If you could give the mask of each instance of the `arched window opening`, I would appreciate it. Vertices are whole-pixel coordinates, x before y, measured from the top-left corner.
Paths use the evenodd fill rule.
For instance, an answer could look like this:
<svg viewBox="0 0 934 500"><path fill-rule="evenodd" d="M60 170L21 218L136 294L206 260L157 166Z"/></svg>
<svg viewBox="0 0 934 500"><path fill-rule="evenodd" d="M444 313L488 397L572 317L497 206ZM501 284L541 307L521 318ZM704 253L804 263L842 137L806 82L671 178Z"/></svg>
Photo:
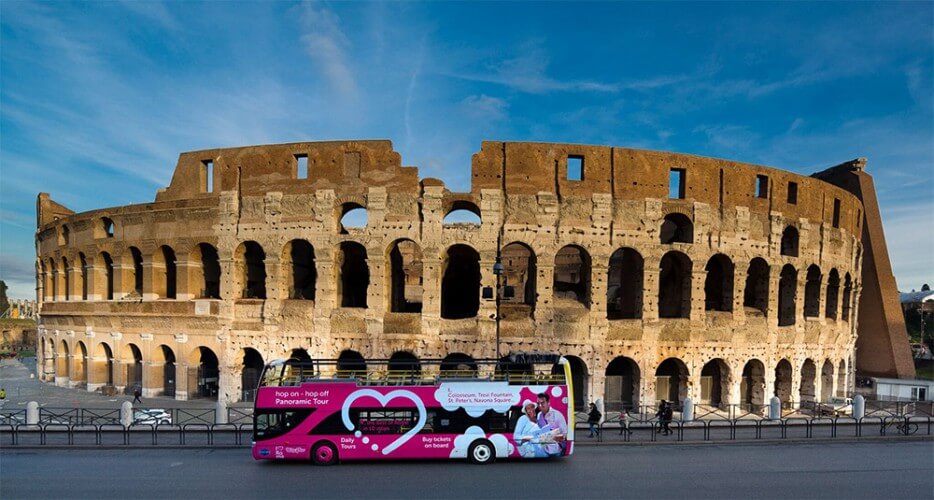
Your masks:
<svg viewBox="0 0 934 500"><path fill-rule="evenodd" d="M480 226L482 221L480 209L474 203L464 200L458 200L453 203L451 208L445 215L443 219L443 225L453 225L476 226Z"/></svg>
<svg viewBox="0 0 934 500"><path fill-rule="evenodd" d="M769 298L769 265L761 258L754 258L750 263L747 272L744 291L744 308L747 315L759 313L763 316L767 315Z"/></svg>
<svg viewBox="0 0 934 500"><path fill-rule="evenodd" d="M284 259L286 269L291 268L291 281L289 287L289 298L294 299L315 300L316 294L317 273L314 248L308 241L297 239L291 241L287 246L287 252Z"/></svg>
<svg viewBox="0 0 934 500"><path fill-rule="evenodd" d="M343 242L340 246L339 256L340 272L339 288L338 292L341 298L341 307L367 308L367 294L369 283L369 272L366 249L361 244L354 242Z"/></svg>
<svg viewBox="0 0 934 500"><path fill-rule="evenodd" d="M607 318L611 320L618 319L637 319L642 318L644 281L644 259L638 252L630 248L620 248L613 253L609 260L607 298Z"/></svg>
<svg viewBox="0 0 934 500"><path fill-rule="evenodd" d="M136 345L131 343L124 346L121 360L124 364L126 376L126 383L124 390L124 394L133 394L135 390L142 390L143 384L143 371L142 356L140 348Z"/></svg>
<svg viewBox="0 0 934 500"><path fill-rule="evenodd" d="M791 403L792 391L792 367L789 361L782 359L776 366L775 371L774 396L778 397L784 405Z"/></svg>
<svg viewBox="0 0 934 500"><path fill-rule="evenodd" d="M792 226L788 226L783 230L780 247L780 253L785 256L796 257L799 255L799 234L797 229Z"/></svg>
<svg viewBox="0 0 934 500"><path fill-rule="evenodd" d="M143 259L141 251L135 247L130 247L130 250L133 268L133 292L137 298L141 298L143 293Z"/></svg>
<svg viewBox="0 0 934 500"><path fill-rule="evenodd" d="M656 400L665 400L678 404L687 396L687 382L689 378L689 373L686 365L680 359L674 358L668 358L659 365L656 371Z"/></svg>
<svg viewBox="0 0 934 500"><path fill-rule="evenodd" d="M100 343L95 351L95 357L104 361L104 373L101 381L104 385L112 387L114 384L114 357L113 352L107 343Z"/></svg>
<svg viewBox="0 0 934 500"><path fill-rule="evenodd" d="M414 242L410 240L400 240L393 244L389 253L389 257L390 311L405 313L420 313L422 309L423 291L422 273L423 259L420 247Z"/></svg>
<svg viewBox="0 0 934 500"><path fill-rule="evenodd" d="M337 361L337 369L339 377L350 377L365 378L367 375L367 367L365 359L359 352L351 350L344 350L339 355Z"/></svg>
<svg viewBox="0 0 934 500"><path fill-rule="evenodd" d="M45 262L39 261L38 267L38 271L40 274L40 278L42 281L42 285L43 289L42 294L42 300L49 300L51 289L50 280L49 278L50 274L48 271Z"/></svg>
<svg viewBox="0 0 934 500"><path fill-rule="evenodd" d="M219 262L219 256L215 247L207 243L199 243L195 248L192 257L192 261L201 265L195 270L192 282L193 289L199 290L199 297L207 299L220 299L220 280L221 272Z"/></svg>
<svg viewBox="0 0 934 500"><path fill-rule="evenodd" d="M88 278L89 272L89 268L87 259L84 253L79 253L80 277L81 300L88 300L89 288L88 290L89 282Z"/></svg>
<svg viewBox="0 0 934 500"><path fill-rule="evenodd" d="M106 300L114 300L114 265L113 260L109 253L103 252L99 255L103 261L105 273L106 292L105 293Z"/></svg>
<svg viewBox="0 0 934 500"><path fill-rule="evenodd" d="M75 387L86 388L88 380L88 355L86 345L81 341L77 341L77 346L75 359L74 378L73 382Z"/></svg>
<svg viewBox="0 0 934 500"><path fill-rule="evenodd" d="M189 370L188 374L189 388L189 398L193 399L200 398L216 400L218 396L219 384L219 366L218 359L215 353L209 348L201 346L194 350L189 360Z"/></svg>
<svg viewBox="0 0 934 500"><path fill-rule="evenodd" d="M288 359L303 362L311 362L312 359L306 349L302 348L293 348Z"/></svg>
<svg viewBox="0 0 934 500"><path fill-rule="evenodd" d="M662 244L683 243L693 243L693 223L690 218L683 214L677 213L672 213L665 216L660 229L660 239Z"/></svg>
<svg viewBox="0 0 934 500"><path fill-rule="evenodd" d="M833 395L833 381L834 383L833 375L834 367L832 362L828 359L822 364L821 375L821 387L820 402L829 402Z"/></svg>
<svg viewBox="0 0 934 500"><path fill-rule="evenodd" d="M796 302L797 272L791 264L786 264L782 269L780 276L779 284L778 307L779 311L778 326L787 326L794 325L796 321Z"/></svg>
<svg viewBox="0 0 934 500"><path fill-rule="evenodd" d="M256 350L252 348L245 348L243 351L241 381L241 402L250 402L255 401L258 386L264 365L264 361L260 353Z"/></svg>
<svg viewBox="0 0 934 500"><path fill-rule="evenodd" d="M692 262L684 253L673 251L665 254L661 261L659 280L659 296L658 305L660 318L689 318L691 307L691 284Z"/></svg>
<svg viewBox="0 0 934 500"><path fill-rule="evenodd" d="M162 395L168 397L175 397L177 385L176 370L176 357L172 349L165 345L161 345L160 348L164 363L162 376L163 380L163 388Z"/></svg>
<svg viewBox="0 0 934 500"><path fill-rule="evenodd" d="M707 274L705 280L705 310L731 312L733 304L734 265L728 257L722 254L718 254L710 258L705 268Z"/></svg>
<svg viewBox="0 0 934 500"><path fill-rule="evenodd" d="M836 395L841 398L846 397L848 392L847 383L847 376L846 363L844 360L840 360L837 367L837 388Z"/></svg>
<svg viewBox="0 0 934 500"><path fill-rule="evenodd" d="M825 305L825 317L830 319L837 320L839 288L839 275L837 269L832 269L828 275Z"/></svg>
<svg viewBox="0 0 934 500"><path fill-rule="evenodd" d="M447 252L442 280L441 301L441 316L445 319L460 319L476 317L479 309L479 291L481 279L479 260L479 254L472 248L466 245L458 244L450 247Z"/></svg>
<svg viewBox="0 0 934 500"><path fill-rule="evenodd" d="M701 373L701 395L700 400L702 404L720 407L725 404L729 403L729 368L725 361L719 358L707 362L703 367Z"/></svg>
<svg viewBox="0 0 934 500"><path fill-rule="evenodd" d="M61 229L62 239L62 241L64 245L68 245L71 243L70 238L70 229L67 225L63 225Z"/></svg>
<svg viewBox="0 0 934 500"><path fill-rule="evenodd" d="M536 287L537 269L535 252L526 245L521 243L510 243L501 250L501 262L504 268L504 272L502 276L502 292L501 301L506 310L505 315L510 317L510 312L520 316L531 316L534 310L537 296Z"/></svg>
<svg viewBox="0 0 934 500"><path fill-rule="evenodd" d="M71 371L71 358L69 346L63 339L60 344L60 350L56 352L57 357L56 374L56 379L63 379L66 383Z"/></svg>
<svg viewBox="0 0 934 500"><path fill-rule="evenodd" d="M841 299L842 304L841 317L843 321L850 322L852 285L850 274L846 273L844 281L844 286L842 300Z"/></svg>
<svg viewBox="0 0 934 500"><path fill-rule="evenodd" d="M418 378L421 373L421 366L418 357L411 353L406 351L397 351L392 354L388 361L388 369L391 378L395 378L400 380L413 379Z"/></svg>
<svg viewBox="0 0 934 500"><path fill-rule="evenodd" d="M262 247L257 243L253 241L246 241L239 246L237 254L237 264L239 271L242 287L243 285L241 297L247 299L266 299L266 276L265 262L266 254Z"/></svg>
<svg viewBox="0 0 934 500"><path fill-rule="evenodd" d="M160 250L164 266L164 270L162 274L162 284L164 287L164 297L168 299L177 299L177 266L175 252L170 246L163 245Z"/></svg>
<svg viewBox="0 0 934 500"><path fill-rule="evenodd" d="M553 290L556 299L569 299L579 302L589 309L590 305L591 281L591 260L589 254L582 247L575 245L567 245L560 249L555 257Z"/></svg>
<svg viewBox="0 0 934 500"><path fill-rule="evenodd" d="M807 270L805 292L804 313L805 317L818 317L819 315L822 274L819 268L815 265L811 265Z"/></svg>
<svg viewBox="0 0 934 500"><path fill-rule="evenodd" d="M71 300L71 266L67 258L63 256L62 260L62 264L64 280L64 297L66 301Z"/></svg>
<svg viewBox="0 0 934 500"><path fill-rule="evenodd" d="M51 277L51 301L58 301L58 286L59 276L57 267L54 259L49 259L49 266Z"/></svg>
<svg viewBox="0 0 934 500"><path fill-rule="evenodd" d="M762 409L765 402L765 368L763 363L756 358L747 362L743 368L740 393L742 398L743 410L750 413L754 412L757 413Z"/></svg>
<svg viewBox="0 0 934 500"><path fill-rule="evenodd" d="M441 377L448 378L471 378L476 376L478 368L476 362L473 357L463 353L449 353L442 361L440 365L440 371Z"/></svg>
<svg viewBox="0 0 934 500"><path fill-rule="evenodd" d="M341 205L340 230L340 234L348 234L348 230L353 229L362 229L366 227L368 222L368 214L366 209L361 205L356 203L348 202Z"/></svg>
<svg viewBox="0 0 934 500"><path fill-rule="evenodd" d="M101 220L101 226L103 231L104 237L109 238L114 237L114 223L110 218L104 217Z"/></svg>
<svg viewBox="0 0 934 500"><path fill-rule="evenodd" d="M809 359L806 359L801 369L800 402L803 403L813 403L815 399L816 366L813 360Z"/></svg>

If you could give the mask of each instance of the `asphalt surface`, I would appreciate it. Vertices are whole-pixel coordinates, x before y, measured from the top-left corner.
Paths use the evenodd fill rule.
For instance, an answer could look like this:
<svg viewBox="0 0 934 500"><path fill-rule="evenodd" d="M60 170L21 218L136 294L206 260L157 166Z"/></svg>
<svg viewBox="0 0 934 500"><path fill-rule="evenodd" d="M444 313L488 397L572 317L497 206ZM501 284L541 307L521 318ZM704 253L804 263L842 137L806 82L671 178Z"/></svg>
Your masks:
<svg viewBox="0 0 934 500"><path fill-rule="evenodd" d="M543 462L504 461L483 467L460 462L383 462L347 463L332 467L316 467L307 463L254 462L246 449L17 450L6 447L0 451L0 498L228 498L567 498L934 498L934 442L872 442L868 443L715 445L666 447L581 447L573 457Z"/></svg>

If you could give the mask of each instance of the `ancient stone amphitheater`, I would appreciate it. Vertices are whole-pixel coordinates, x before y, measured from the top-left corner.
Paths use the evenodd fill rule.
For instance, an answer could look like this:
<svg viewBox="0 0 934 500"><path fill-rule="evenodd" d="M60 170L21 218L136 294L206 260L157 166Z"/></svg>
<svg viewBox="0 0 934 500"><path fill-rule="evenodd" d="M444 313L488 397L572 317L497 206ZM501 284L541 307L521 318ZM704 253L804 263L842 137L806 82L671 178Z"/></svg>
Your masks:
<svg viewBox="0 0 934 500"><path fill-rule="evenodd" d="M603 397L608 407L689 398L706 405L763 404L774 394L786 402L824 400L852 388L860 290L862 202L856 196L826 181L770 168L696 156L612 147L557 144L485 142L472 160L471 192L450 192L439 179L420 179L416 167L404 167L389 141L345 141L256 146L182 153L169 186L156 194L155 202L75 213L40 193L38 202L37 285L41 306L39 375L46 381L89 390L128 391L140 386L144 395L249 400L262 363L279 357L338 358L346 367L388 357L396 367L415 367L429 357L468 367L472 359L493 357L498 331L501 351L559 351L571 359L579 403ZM494 265L500 259L503 267L498 289ZM502 297L497 318L496 292Z"/></svg>

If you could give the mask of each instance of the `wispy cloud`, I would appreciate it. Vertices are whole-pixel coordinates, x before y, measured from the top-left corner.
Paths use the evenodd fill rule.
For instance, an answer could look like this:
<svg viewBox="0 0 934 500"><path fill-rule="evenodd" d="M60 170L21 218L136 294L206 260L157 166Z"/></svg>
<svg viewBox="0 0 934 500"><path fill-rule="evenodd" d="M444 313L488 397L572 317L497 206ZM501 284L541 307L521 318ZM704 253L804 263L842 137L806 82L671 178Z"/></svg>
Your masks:
<svg viewBox="0 0 934 500"><path fill-rule="evenodd" d="M332 88L345 98L354 98L358 93L357 84L347 58L346 52L351 46L350 40L346 36L341 28L338 16L331 11L318 5L316 2L306 1L303 5L301 17L303 32L301 40L309 57L316 63L325 74Z"/></svg>

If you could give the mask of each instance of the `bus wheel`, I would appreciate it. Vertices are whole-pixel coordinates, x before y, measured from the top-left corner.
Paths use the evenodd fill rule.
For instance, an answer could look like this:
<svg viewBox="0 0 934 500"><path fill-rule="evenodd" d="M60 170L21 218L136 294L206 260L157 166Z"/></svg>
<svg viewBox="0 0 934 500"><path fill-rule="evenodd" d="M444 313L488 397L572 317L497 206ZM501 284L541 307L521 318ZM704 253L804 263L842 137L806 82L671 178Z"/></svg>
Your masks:
<svg viewBox="0 0 934 500"><path fill-rule="evenodd" d="M326 441L322 441L315 444L311 454L313 462L317 465L335 465L338 461L338 453L336 447L331 443Z"/></svg>
<svg viewBox="0 0 934 500"><path fill-rule="evenodd" d="M477 439L468 447L468 459L470 463L477 464L488 464L493 462L495 458L495 450L491 442L485 439Z"/></svg>

